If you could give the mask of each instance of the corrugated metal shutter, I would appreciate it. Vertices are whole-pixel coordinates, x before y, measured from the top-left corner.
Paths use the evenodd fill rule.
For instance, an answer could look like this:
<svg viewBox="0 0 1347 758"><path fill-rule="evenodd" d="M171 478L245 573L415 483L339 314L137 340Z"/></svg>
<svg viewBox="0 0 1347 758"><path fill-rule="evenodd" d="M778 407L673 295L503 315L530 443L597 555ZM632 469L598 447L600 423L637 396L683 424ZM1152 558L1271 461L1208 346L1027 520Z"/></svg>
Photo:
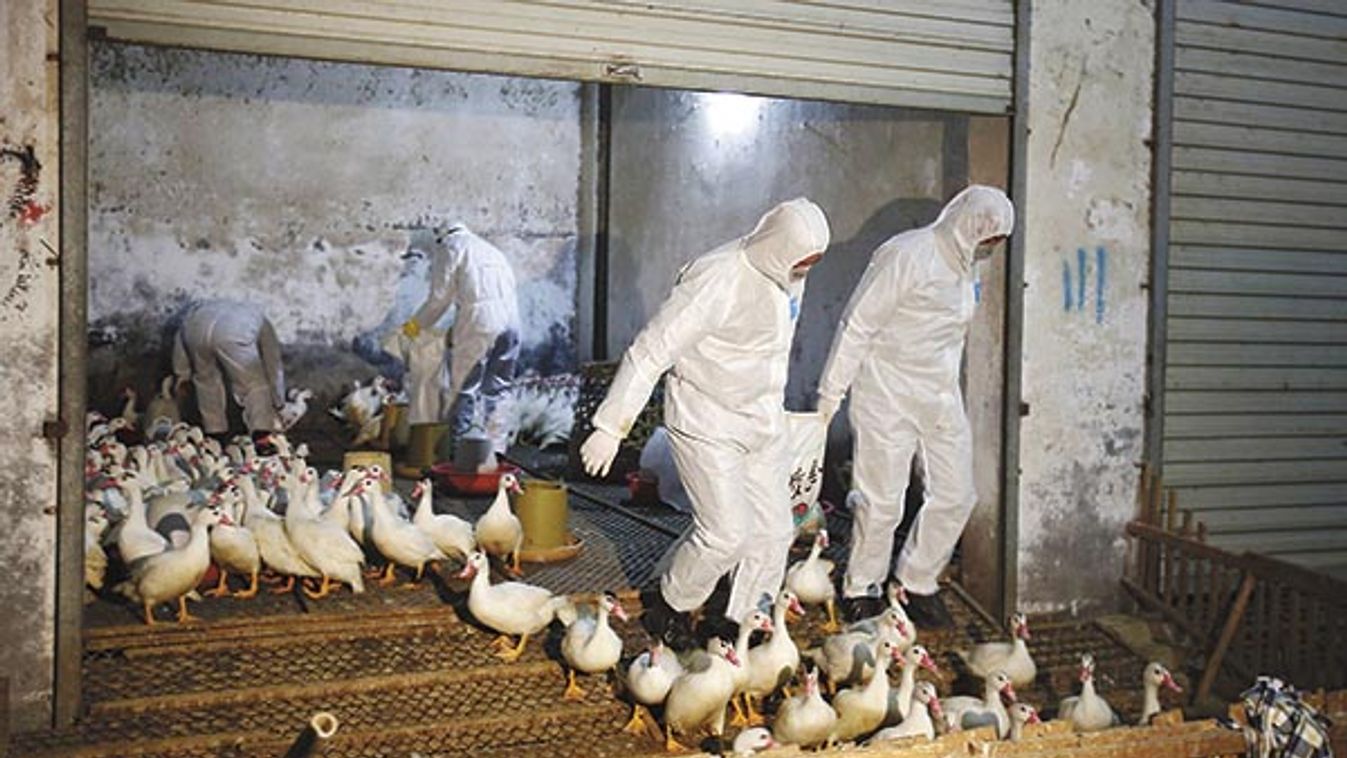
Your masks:
<svg viewBox="0 0 1347 758"><path fill-rule="evenodd" d="M829 2L790 0L453 0L268 0L89 0L89 19L114 39L225 50L598 81L610 81L979 112L1005 112L1010 105L1013 37L1013 0L833 0Z"/></svg>
<svg viewBox="0 0 1347 758"><path fill-rule="evenodd" d="M1260 3L1178 0L1175 7L1172 140L1163 449L1164 482L1178 489L1180 506L1195 510L1218 545L1261 552L1316 567L1347 567L1347 5L1340 0L1264 0Z"/></svg>

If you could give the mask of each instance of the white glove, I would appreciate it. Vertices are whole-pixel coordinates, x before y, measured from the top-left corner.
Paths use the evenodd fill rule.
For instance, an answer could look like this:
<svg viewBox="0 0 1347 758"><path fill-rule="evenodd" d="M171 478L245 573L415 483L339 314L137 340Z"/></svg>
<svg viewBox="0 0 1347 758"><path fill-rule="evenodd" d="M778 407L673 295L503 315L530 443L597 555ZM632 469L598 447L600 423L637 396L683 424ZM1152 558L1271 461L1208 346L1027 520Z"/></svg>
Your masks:
<svg viewBox="0 0 1347 758"><path fill-rule="evenodd" d="M618 452L621 440L617 437L597 428L583 444L580 450L580 455L586 471L590 476L600 478L606 476Z"/></svg>
<svg viewBox="0 0 1347 758"><path fill-rule="evenodd" d="M817 405L817 412L822 419L825 425L828 425L838 409L840 405L840 399L822 396L820 396Z"/></svg>

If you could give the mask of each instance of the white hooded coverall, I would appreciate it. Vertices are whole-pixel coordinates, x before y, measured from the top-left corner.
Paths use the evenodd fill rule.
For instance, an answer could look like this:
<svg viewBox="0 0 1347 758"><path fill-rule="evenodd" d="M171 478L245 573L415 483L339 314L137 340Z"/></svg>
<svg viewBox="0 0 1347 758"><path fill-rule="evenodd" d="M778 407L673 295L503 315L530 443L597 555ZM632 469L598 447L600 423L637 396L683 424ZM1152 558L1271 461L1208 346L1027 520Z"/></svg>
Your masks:
<svg viewBox="0 0 1347 758"><path fill-rule="evenodd" d="M509 434L510 399L520 348L516 277L502 251L458 223L442 234L422 229L414 233L409 245L430 257L430 294L411 319L421 328L431 329L451 306L457 307L451 331L450 387L452 432L458 437L468 431L476 417L477 403L481 402L487 432L496 452L504 452Z"/></svg>
<svg viewBox="0 0 1347 758"><path fill-rule="evenodd" d="M753 231L692 261L682 269L672 293L626 351L608 394L593 417L593 426L619 439L627 434L661 374L670 369L666 385L665 418L675 463L693 506L693 525L674 550L669 569L662 578L662 595L670 608L687 612L704 604L722 575L735 571L726 616L738 620L766 594L773 595L782 584L793 527L787 486L784 397L794 322L804 278L792 276L792 266L813 254L824 252L830 239L827 221L820 207L803 198L780 204L764 214Z"/></svg>
<svg viewBox="0 0 1347 758"><path fill-rule="evenodd" d="M938 591L937 582L976 502L972 465L972 439L960 388L960 366L969 324L974 310L973 273L975 250L982 241L1011 233L1015 210L1006 195L998 189L974 184L953 197L932 225L899 234L878 247L850 300L820 380L820 405L835 408L847 391L851 389L850 420L854 435L853 488L859 493L844 595L853 597L877 592L886 577L896 527L901 523L912 458L920 450L924 461L926 501L894 566L894 575L912 592L928 595Z"/></svg>
<svg viewBox="0 0 1347 758"><path fill-rule="evenodd" d="M281 429L277 412L285 403L285 388L280 345L272 325L258 306L224 299L203 303L190 312L176 335L173 351L173 371L180 381L193 380L204 432L217 435L227 431L225 376L227 377L234 399L243 408L243 419L249 431L275 431Z"/></svg>

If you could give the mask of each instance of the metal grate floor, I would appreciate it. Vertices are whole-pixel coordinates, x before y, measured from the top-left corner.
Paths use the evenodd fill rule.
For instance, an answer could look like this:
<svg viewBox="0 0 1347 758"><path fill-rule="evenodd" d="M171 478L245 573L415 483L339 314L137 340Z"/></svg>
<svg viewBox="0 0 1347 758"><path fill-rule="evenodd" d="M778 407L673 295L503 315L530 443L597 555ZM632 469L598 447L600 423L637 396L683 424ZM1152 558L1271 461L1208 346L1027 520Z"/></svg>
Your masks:
<svg viewBox="0 0 1347 758"><path fill-rule="evenodd" d="M129 607L102 600L86 609L85 696L89 712L73 729L14 736L10 755L163 756L273 756L284 752L303 724L317 710L331 711L342 721L341 730L315 754L334 757L399 755L584 756L662 754L661 742L620 732L628 711L602 676L584 677L585 699L573 703L561 699L564 677L556 648L558 632L531 643L517 664L501 664L487 647L494 635L460 619L463 585L439 575L412 590L372 588L362 597L346 593L314 602L295 595L207 601L192 607L207 623L180 628L169 622L148 630ZM573 496L572 528L587 544L580 557L564 564L526 567L526 579L559 592L619 589L629 611L639 610L633 587L642 585L687 518L679 513L639 511L663 527L659 529ZM1020 691L1021 698L1052 711L1060 697L1074 693L1079 654L1092 651L1098 663L1102 691L1129 721L1140 707L1140 673L1145 663L1096 624L1035 625L1030 647L1040 668L1039 682ZM945 670L939 689L966 692L968 683L956 680L953 651L1001 633L956 591L945 593L958 628L921 637ZM802 649L821 641L822 610L812 609L803 623L790 628ZM834 541L829 553L841 571L849 528L844 518L833 516ZM436 507L472 518L486 508L486 501L443 499ZM649 642L636 622L619 626L630 657Z"/></svg>

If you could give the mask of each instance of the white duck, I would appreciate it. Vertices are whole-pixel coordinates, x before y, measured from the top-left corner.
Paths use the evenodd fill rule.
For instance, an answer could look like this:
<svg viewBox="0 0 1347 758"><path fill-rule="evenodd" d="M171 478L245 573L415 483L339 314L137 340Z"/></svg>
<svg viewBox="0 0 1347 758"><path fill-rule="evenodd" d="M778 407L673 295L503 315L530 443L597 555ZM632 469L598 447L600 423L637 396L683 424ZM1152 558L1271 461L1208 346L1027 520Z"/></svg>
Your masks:
<svg viewBox="0 0 1347 758"><path fill-rule="evenodd" d="M591 674L607 671L616 667L621 657L623 640L609 624L610 614L624 622L629 619L616 596L604 592L592 613L585 613L583 609L567 627L561 643L561 652L568 668L568 684L563 696L567 700L582 700L585 694L576 682L576 672Z"/></svg>
<svg viewBox="0 0 1347 758"><path fill-rule="evenodd" d="M1023 729L1026 724L1034 724L1041 723L1037 710L1033 706L1023 702L1016 702L1008 708L1011 721L1011 727L1008 739L1012 741L1019 741L1023 735Z"/></svg>
<svg viewBox="0 0 1347 758"><path fill-rule="evenodd" d="M355 494L365 496L372 511L371 536L374 545L388 562L380 584L387 585L396 581L395 565L401 565L415 570L415 581L421 580L426 563L444 560L446 557L429 537L414 525L395 516L385 498L377 476L368 476L356 486Z"/></svg>
<svg viewBox="0 0 1347 758"><path fill-rule="evenodd" d="M85 551L85 581L89 588L96 591L102 589L107 565L107 557L102 545L102 538L108 527L108 520L101 506L89 504L86 508L86 515L84 539Z"/></svg>
<svg viewBox="0 0 1347 758"><path fill-rule="evenodd" d="M151 422L158 423L160 419L167 419L170 427L181 420L181 413L174 390L176 385L176 377L171 374L164 377L161 381L159 393L151 398L146 407L144 418Z"/></svg>
<svg viewBox="0 0 1347 758"><path fill-rule="evenodd" d="M721 639L713 637L708 641L706 651L694 651L685 664L684 673L675 680L665 700L665 722L666 750L673 753L687 750L674 739L675 732L685 734L709 724L713 736L719 737L723 734L726 708L733 692L733 668L740 664L732 647Z"/></svg>
<svg viewBox="0 0 1347 758"><path fill-rule="evenodd" d="M568 597L555 595L543 588L520 582L505 582L493 585L489 580L489 561L485 553L476 550L469 554L464 567L457 577L472 580L469 589L468 608L477 620L501 634L492 644L499 648L498 657L511 662L517 660L522 654L529 637L543 630L557 616L565 623L574 613L574 607ZM509 635L519 635L519 641L512 649L509 644Z"/></svg>
<svg viewBox="0 0 1347 758"><path fill-rule="evenodd" d="M827 742L837 721L837 714L822 697L818 682L819 672L817 668L810 668L804 673L802 693L783 701L779 708L772 726L773 735L779 743L798 745L803 748L815 747Z"/></svg>
<svg viewBox="0 0 1347 758"><path fill-rule="evenodd" d="M218 508L208 507L195 514L190 541L182 549L170 550L143 558L131 567L131 576L115 589L130 599L142 604L146 625L154 625L153 606L176 598L178 606L178 623L186 623L197 619L188 613L184 597L195 588L205 574L210 564L209 531L216 523L229 523L228 517Z"/></svg>
<svg viewBox="0 0 1347 758"><path fill-rule="evenodd" d="M271 590L275 595L292 591L297 578L315 578L320 576L319 572L304 560L286 532L284 521L262 502L251 478L245 476L239 479L238 485L244 496L244 523L252 532L258 546L262 562L273 571L286 577L285 585Z"/></svg>
<svg viewBox="0 0 1347 758"><path fill-rule="evenodd" d="M960 696L948 698L944 704L945 721L951 731L965 731L987 726L995 726L998 737L1004 738L1010 733L1011 721L1004 702L1016 702L1016 695L1009 675L1003 671L996 671L985 680L983 697Z"/></svg>
<svg viewBox="0 0 1347 758"><path fill-rule="evenodd" d="M898 650L890 640L880 640L875 650L876 670L868 683L862 687L844 689L834 697L833 706L839 717L834 729L833 739L840 741L849 741L876 730L882 725L887 712L890 687L887 671L889 665L898 658Z"/></svg>
<svg viewBox="0 0 1347 758"><path fill-rule="evenodd" d="M899 687L890 693L890 702L884 725L895 725L907 718L910 712L913 697L917 687L916 676L918 669L924 668L936 675L940 673L935 661L924 646L914 645L899 655L902 667Z"/></svg>
<svg viewBox="0 0 1347 758"><path fill-rule="evenodd" d="M830 575L835 565L832 561L822 558L820 553L830 545L827 529L820 529L816 535L808 557L790 566L786 572L785 586L796 594L802 604L806 606L817 605L825 605L828 615L828 623L822 629L830 634L841 630L836 618L835 603L835 588Z"/></svg>
<svg viewBox="0 0 1347 758"><path fill-rule="evenodd" d="M1139 725L1148 725L1152 717L1161 711L1161 705L1159 699L1159 691L1162 686L1179 694L1184 690L1176 683L1168 669L1159 662L1151 662L1146 667L1143 673L1143 683L1144 693L1142 711L1138 721Z"/></svg>
<svg viewBox="0 0 1347 758"><path fill-rule="evenodd" d="M676 655L657 639L652 646L632 661L628 668L626 676L627 689L634 701L632 716L624 727L624 731L635 734L645 733L647 727L643 711L663 703L673 683L684 671Z"/></svg>
<svg viewBox="0 0 1347 758"><path fill-rule="evenodd" d="M475 543L488 554L503 558L507 555L512 556L511 568L517 575L520 571L520 563L519 552L522 546L523 534L522 524L512 511L509 496L510 491L517 494L523 491L517 477L512 472L500 475L497 494L490 507L477 521L475 527Z"/></svg>
<svg viewBox="0 0 1347 758"><path fill-rule="evenodd" d="M887 640L897 648L894 638L902 621L898 613L890 609L875 619L876 624L871 628L858 627L827 638L821 648L810 650L809 655L820 667L827 678L829 692L833 694L838 686L851 683L863 683L869 680L875 670L876 648L880 640Z"/></svg>
<svg viewBox="0 0 1347 758"><path fill-rule="evenodd" d="M1015 613L1010 619L1013 640L1009 642L990 642L977 645L970 651L961 651L957 653L966 663L971 673L984 680L996 671L1005 671L1015 686L1027 686L1033 682L1037 674L1036 666L1028 650L1026 642L1031 637L1026 616L1022 613Z"/></svg>
<svg viewBox="0 0 1347 758"><path fill-rule="evenodd" d="M749 644L752 634L756 631L772 632L774 628L771 618L763 611L754 609L750 611L740 623L738 635L734 646L736 657L741 663L745 662L749 653ZM744 726L750 723L747 713L740 705L739 698L743 694L750 681L749 666L741 665L734 668L734 679L735 689L730 702L736 714L731 722L731 726Z"/></svg>
<svg viewBox="0 0 1347 758"><path fill-rule="evenodd" d="M473 525L462 519L450 514L435 514L433 508L432 480L422 479L413 489L411 497L419 501L413 517L413 523L430 537L441 551L447 555L463 558L476 547Z"/></svg>
<svg viewBox="0 0 1347 758"><path fill-rule="evenodd" d="M1060 703L1058 715L1060 719L1070 721L1076 730L1082 732L1100 731L1120 723L1120 719L1106 700L1097 694L1094 683L1095 662L1091 654L1082 655L1080 669L1081 695L1064 698Z"/></svg>
<svg viewBox="0 0 1347 758"><path fill-rule="evenodd" d="M883 729L876 733L870 743L920 736L930 740L935 738L935 720L942 718L942 706L934 684L928 681L924 681L918 684L914 692L911 711L901 724Z"/></svg>
<svg viewBox="0 0 1347 758"><path fill-rule="evenodd" d="M334 590L333 581L348 584L356 595L364 591L362 568L365 561L364 554L359 545L338 524L322 519L318 512L319 506L317 495L317 472L310 468L299 474L298 481L301 489L296 491L297 498L289 503L284 520L286 533L302 559L318 571L322 578L320 588L314 592L304 591L312 599L324 598ZM359 492L361 485L357 484L355 491Z"/></svg>
<svg viewBox="0 0 1347 758"><path fill-rule="evenodd" d="M773 602L772 631L770 638L763 644L751 649L745 662L748 669L748 681L745 687L744 698L747 708L747 717L754 723L760 723L762 716L756 709L756 702L764 699L790 681L800 664L800 651L790 636L787 625L787 611L803 616L804 612L796 594L788 589L781 589Z"/></svg>
<svg viewBox="0 0 1347 758"><path fill-rule="evenodd" d="M844 631L861 631L873 636L879 635L892 640L900 650L905 650L915 644L917 639L917 629L908 616L904 607L907 601L907 596L903 585L895 580L890 582L886 590L888 605L886 609L873 616L850 623L845 627Z"/></svg>
<svg viewBox="0 0 1347 758"><path fill-rule="evenodd" d="M741 758L753 755L760 751L770 749L777 746L772 734L768 729L757 727L745 730L738 734L733 741L731 754L737 758Z"/></svg>
<svg viewBox="0 0 1347 758"><path fill-rule="evenodd" d="M229 571L250 577L248 589L234 592L232 596L238 598L252 598L257 594L261 561L259 548L250 530L242 522L242 493L236 485L230 484L211 497L210 503L222 509L229 517L229 523L221 522L210 532L210 552L218 567L219 579L217 586L203 594L215 597L230 595L227 584Z"/></svg>
<svg viewBox="0 0 1347 758"><path fill-rule="evenodd" d="M141 485L134 476L128 475L123 477L119 485L128 502L128 516L120 526L116 542L122 561L129 565L140 559L163 552L169 548L169 542L165 537L149 527L147 520L145 504Z"/></svg>

